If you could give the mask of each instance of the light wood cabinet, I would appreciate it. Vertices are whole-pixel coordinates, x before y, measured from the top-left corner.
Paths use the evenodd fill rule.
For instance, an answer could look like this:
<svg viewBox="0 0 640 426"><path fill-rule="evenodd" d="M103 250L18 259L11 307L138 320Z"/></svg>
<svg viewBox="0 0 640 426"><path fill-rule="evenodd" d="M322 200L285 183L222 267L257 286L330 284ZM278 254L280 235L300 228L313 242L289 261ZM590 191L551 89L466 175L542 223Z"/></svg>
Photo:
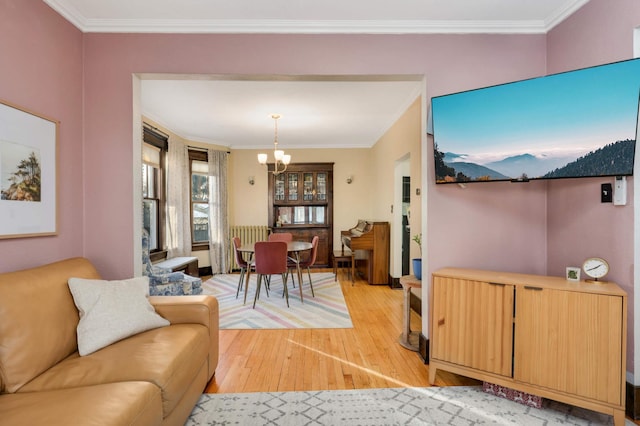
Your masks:
<svg viewBox="0 0 640 426"><path fill-rule="evenodd" d="M623 302L621 297L615 297L599 294L576 292L526 286L517 290L517 308L515 335L516 344L514 356L514 379L525 382L612 404L620 404L624 393L619 379L624 376L624 369L621 363Z"/></svg>
<svg viewBox="0 0 640 426"><path fill-rule="evenodd" d="M433 385L437 369L441 369L559 401L612 415L616 425L624 425L627 295L620 287L612 283L571 282L563 278L454 268L445 268L434 273L432 287L429 379Z"/></svg>
<svg viewBox="0 0 640 426"><path fill-rule="evenodd" d="M513 313L513 286L442 277L434 281L433 295L440 302L434 305L434 317L438 322L434 329L431 346L433 350L432 357L456 364L509 377L512 371Z"/></svg>

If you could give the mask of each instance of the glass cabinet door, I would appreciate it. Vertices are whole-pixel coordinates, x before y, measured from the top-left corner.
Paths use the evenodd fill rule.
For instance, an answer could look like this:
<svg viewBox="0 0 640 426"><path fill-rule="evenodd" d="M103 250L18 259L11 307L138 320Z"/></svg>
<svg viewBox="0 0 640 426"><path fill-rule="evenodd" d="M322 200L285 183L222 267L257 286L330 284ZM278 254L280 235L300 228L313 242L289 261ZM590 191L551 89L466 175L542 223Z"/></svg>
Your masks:
<svg viewBox="0 0 640 426"><path fill-rule="evenodd" d="M324 204L328 199L329 174L326 172L286 172L273 177L273 198L274 202L280 202L288 204L297 203L307 204L319 202Z"/></svg>
<svg viewBox="0 0 640 426"><path fill-rule="evenodd" d="M281 174L274 177L274 200L279 201L284 201L285 199L285 174Z"/></svg>
<svg viewBox="0 0 640 426"><path fill-rule="evenodd" d="M320 225L322 224L326 224L325 213L325 206L313 206L309 208L309 223L314 224Z"/></svg>
<svg viewBox="0 0 640 426"><path fill-rule="evenodd" d="M327 201L327 173L323 172L318 172L316 178L316 193L318 201Z"/></svg>
<svg viewBox="0 0 640 426"><path fill-rule="evenodd" d="M292 209L294 210L293 217L293 223L296 224L307 224L306 215L306 207L302 206L296 206Z"/></svg>
<svg viewBox="0 0 640 426"><path fill-rule="evenodd" d="M313 201L314 190L313 173L303 173L303 201Z"/></svg>
<svg viewBox="0 0 640 426"><path fill-rule="evenodd" d="M290 201L297 201L298 199L298 174L296 173L289 173L287 174L288 180L288 196L287 200Z"/></svg>
<svg viewBox="0 0 640 426"><path fill-rule="evenodd" d="M275 217L276 221L273 225L277 226L300 225L327 225L326 206L280 206L275 208Z"/></svg>

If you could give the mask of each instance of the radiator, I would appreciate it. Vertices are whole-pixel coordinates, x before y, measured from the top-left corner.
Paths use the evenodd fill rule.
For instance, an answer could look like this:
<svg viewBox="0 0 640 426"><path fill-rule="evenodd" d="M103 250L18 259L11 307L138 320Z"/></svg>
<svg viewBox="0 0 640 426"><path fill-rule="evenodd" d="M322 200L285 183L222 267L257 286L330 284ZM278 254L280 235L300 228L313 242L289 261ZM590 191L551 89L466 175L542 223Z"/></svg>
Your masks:
<svg viewBox="0 0 640 426"><path fill-rule="evenodd" d="M267 241L269 232L269 228L265 226L250 225L252 226L243 225L241 226L230 226L230 238L239 237L242 244L251 244L260 241ZM233 270L239 270L239 266L236 264L233 246L234 245L230 244L229 257L230 273Z"/></svg>

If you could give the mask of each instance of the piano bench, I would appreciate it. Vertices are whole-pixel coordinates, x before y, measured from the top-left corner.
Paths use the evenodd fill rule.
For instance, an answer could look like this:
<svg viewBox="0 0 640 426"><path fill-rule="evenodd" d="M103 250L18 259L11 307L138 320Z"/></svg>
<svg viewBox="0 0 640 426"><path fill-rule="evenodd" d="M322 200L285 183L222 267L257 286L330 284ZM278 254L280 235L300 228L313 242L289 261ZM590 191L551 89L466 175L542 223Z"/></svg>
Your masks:
<svg viewBox="0 0 640 426"><path fill-rule="evenodd" d="M354 271L355 267L355 260L353 251L342 249L344 250L334 250L331 256L332 258L333 272L337 281L337 271L340 263L348 265L345 266L352 268L347 270L349 275L353 286L355 283L355 275Z"/></svg>

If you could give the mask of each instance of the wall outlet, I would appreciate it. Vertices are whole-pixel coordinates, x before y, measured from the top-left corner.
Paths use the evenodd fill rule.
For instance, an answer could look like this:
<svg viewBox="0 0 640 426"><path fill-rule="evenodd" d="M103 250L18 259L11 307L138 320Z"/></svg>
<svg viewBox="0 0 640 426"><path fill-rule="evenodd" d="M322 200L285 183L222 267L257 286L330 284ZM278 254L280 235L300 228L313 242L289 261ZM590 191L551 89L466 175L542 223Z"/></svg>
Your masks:
<svg viewBox="0 0 640 426"><path fill-rule="evenodd" d="M626 205L627 201L627 192L626 177L622 176L616 177L614 182L613 199L613 205Z"/></svg>

